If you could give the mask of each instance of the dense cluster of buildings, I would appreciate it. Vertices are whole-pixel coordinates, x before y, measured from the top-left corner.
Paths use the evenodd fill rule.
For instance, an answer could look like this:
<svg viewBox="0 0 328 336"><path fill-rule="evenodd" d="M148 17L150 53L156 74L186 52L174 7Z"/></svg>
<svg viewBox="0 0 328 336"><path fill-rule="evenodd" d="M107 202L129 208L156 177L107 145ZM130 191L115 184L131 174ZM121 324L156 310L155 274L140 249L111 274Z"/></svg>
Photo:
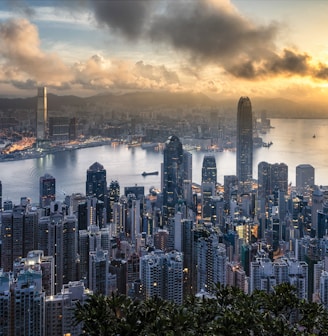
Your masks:
<svg viewBox="0 0 328 336"><path fill-rule="evenodd" d="M223 185L218 184L215 156L208 154L204 156L201 185L192 182L192 154L184 150L180 139L172 134L164 144L160 190L152 189L148 195L141 186L133 186L120 190L119 181L108 181L106 169L97 161L87 169L85 194L71 194L62 202L56 200L56 178L50 175L40 177L40 195L39 206L32 206L24 196L17 205L9 201L2 202L2 187L0 182L1 235L0 271L0 329L3 335L80 335L81 325L72 325L75 302L84 302L90 293L109 295L115 291L135 298L144 299L156 296L181 304L187 295L212 295L216 284L237 286L247 293L259 290L271 292L277 284L288 282L295 286L299 297L306 300L322 302L328 308L328 194L315 185L314 168L306 163L296 167L296 187L288 186L288 168L285 163L259 162L257 180L253 176L253 120L251 103L248 97L242 97L238 103L237 122L236 175L225 175ZM40 130L39 139L44 136Z"/></svg>

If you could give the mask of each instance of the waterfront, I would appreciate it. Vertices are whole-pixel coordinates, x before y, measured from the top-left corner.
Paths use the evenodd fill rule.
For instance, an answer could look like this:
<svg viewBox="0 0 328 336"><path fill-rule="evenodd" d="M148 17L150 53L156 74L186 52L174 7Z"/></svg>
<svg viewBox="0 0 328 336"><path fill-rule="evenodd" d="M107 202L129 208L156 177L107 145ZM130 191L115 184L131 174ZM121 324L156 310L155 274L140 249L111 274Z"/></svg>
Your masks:
<svg viewBox="0 0 328 336"><path fill-rule="evenodd" d="M76 192L85 193L86 172L90 165L97 161L103 165L107 172L107 184L112 180L118 180L121 187L121 193L125 192L123 187L136 185L144 186L146 194L151 186L160 188L161 174L156 175L142 176L143 172L161 171L162 152L144 150L140 147L129 148L124 145L107 145L103 146L67 151L50 154L44 157L27 160L0 162L0 178L2 182L3 200L11 200L15 203L19 202L21 196L31 197L32 203L38 202L39 186L39 177L48 172L56 178L57 199L61 200L67 195ZM282 162L288 164L289 174L289 181L295 184L295 169L298 164L309 163L315 167L315 184L328 185L328 142L325 137L328 132L328 119L272 119L271 123L274 128L270 129L266 134L262 135L263 141L268 142L272 141L273 145L269 148L265 147L254 149L254 157L253 176L257 179L257 164L261 161L266 161L271 163ZM223 176L235 174L235 152L231 151L210 153L215 155L218 171L218 182L223 184ZM207 152L193 151L193 182L201 183L201 170L203 157Z"/></svg>

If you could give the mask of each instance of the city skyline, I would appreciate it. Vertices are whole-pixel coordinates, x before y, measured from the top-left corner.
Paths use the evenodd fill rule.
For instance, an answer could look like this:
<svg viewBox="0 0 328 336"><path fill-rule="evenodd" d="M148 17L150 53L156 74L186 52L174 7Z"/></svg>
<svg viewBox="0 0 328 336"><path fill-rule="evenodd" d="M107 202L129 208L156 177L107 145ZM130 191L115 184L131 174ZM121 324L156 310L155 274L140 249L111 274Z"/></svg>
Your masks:
<svg viewBox="0 0 328 336"><path fill-rule="evenodd" d="M214 98L235 98L241 95L255 97L282 97L303 102L320 101L325 102L328 88L326 82L328 70L327 64L328 52L323 34L317 33L326 29L328 24L325 19L328 3L321 1L301 1L296 6L294 1L275 2L212 0L170 2L144 1L45 1L28 0L22 1L4 2L0 3L0 41L2 45L0 79L2 96L34 96L35 88L41 85L47 86L54 94L73 94L85 96L106 92L120 93L138 90L156 91L161 90L178 92L189 91L203 92Z"/></svg>

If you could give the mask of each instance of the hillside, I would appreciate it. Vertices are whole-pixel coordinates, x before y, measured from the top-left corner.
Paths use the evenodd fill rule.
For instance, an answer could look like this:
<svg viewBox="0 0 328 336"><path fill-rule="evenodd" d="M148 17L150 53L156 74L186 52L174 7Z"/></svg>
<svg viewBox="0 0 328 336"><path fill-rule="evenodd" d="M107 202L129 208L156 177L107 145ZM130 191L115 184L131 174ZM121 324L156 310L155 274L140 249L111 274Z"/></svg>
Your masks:
<svg viewBox="0 0 328 336"><path fill-rule="evenodd" d="M216 108L220 111L230 113L236 111L239 98L233 99L229 99L215 100L201 93L196 93L186 92L182 93L160 92L135 92L118 95L110 94L100 94L84 98L71 95L67 96L60 96L48 93L48 107L49 111L58 111L66 107L76 107L82 109L88 106L104 106L124 108L130 109L155 108L165 107L170 108ZM324 118L328 117L328 110L325 105L318 103L303 105L288 99L278 98L259 98L253 97L252 100L253 111L259 116L264 109L267 113L267 116L271 118ZM26 98L0 98L0 111L10 111L20 109L34 110L36 105L36 97L30 97Z"/></svg>

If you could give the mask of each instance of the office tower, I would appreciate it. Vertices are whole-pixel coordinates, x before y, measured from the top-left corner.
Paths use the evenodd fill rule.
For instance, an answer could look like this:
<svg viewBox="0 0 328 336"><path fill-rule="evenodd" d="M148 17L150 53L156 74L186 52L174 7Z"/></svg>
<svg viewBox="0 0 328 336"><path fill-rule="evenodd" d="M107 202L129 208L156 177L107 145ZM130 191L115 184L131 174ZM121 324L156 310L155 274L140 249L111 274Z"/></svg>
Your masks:
<svg viewBox="0 0 328 336"><path fill-rule="evenodd" d="M132 288L133 284L134 283L138 280L140 280L140 258L138 254L136 253L132 253L127 259L127 284L128 288Z"/></svg>
<svg viewBox="0 0 328 336"><path fill-rule="evenodd" d="M118 181L116 179L115 181L111 181L111 182L108 189L109 199L109 219L112 223L113 221L113 215L114 203L118 203L119 202L120 194L120 186Z"/></svg>
<svg viewBox="0 0 328 336"><path fill-rule="evenodd" d="M118 293L125 295L127 294L127 264L126 260L116 258L111 260L109 266L109 271L111 274L116 276L116 289Z"/></svg>
<svg viewBox="0 0 328 336"><path fill-rule="evenodd" d="M154 247L159 250L165 251L168 249L169 231L165 229L158 229L155 233L153 238L154 240Z"/></svg>
<svg viewBox="0 0 328 336"><path fill-rule="evenodd" d="M90 290L85 288L83 281L76 281L74 282L70 282L62 287L61 291L55 295L46 297L45 306L45 313L46 317L45 321L46 335L49 336L68 335L73 336L78 336L82 334L82 322L76 325L73 323L74 319L74 313L76 308L76 304L78 303L83 305L92 293Z"/></svg>
<svg viewBox="0 0 328 336"><path fill-rule="evenodd" d="M140 204L140 200L136 199L132 201L131 207L129 210L130 216L129 214L130 221L130 225L131 229L130 233L131 243L135 243L137 237L141 232L141 219Z"/></svg>
<svg viewBox="0 0 328 336"><path fill-rule="evenodd" d="M47 91L46 87L42 87L38 88L37 104L36 119L36 138L42 140L46 139L47 137L48 118L47 105Z"/></svg>
<svg viewBox="0 0 328 336"><path fill-rule="evenodd" d="M217 181L217 170L215 156L213 155L205 155L203 159L202 172L202 183L205 182L215 183L213 184L216 185Z"/></svg>
<svg viewBox="0 0 328 336"><path fill-rule="evenodd" d="M240 193L247 192L251 191L251 186L253 158L253 127L252 108L250 99L247 97L241 97L238 103L237 120L237 132L236 155L236 167L237 177L241 188Z"/></svg>
<svg viewBox="0 0 328 336"><path fill-rule="evenodd" d="M46 296L54 295L54 256L44 256L44 252L40 250L34 250L28 252L26 258L23 258L14 262L13 273L15 277L22 271L29 269L37 271L41 270L42 274L42 289L45 293Z"/></svg>
<svg viewBox="0 0 328 336"><path fill-rule="evenodd" d="M104 207L104 203L95 197L88 196L84 202L79 204L77 213L78 221L78 230L87 230L90 225L96 225L100 227L100 228L104 227L106 220L106 211Z"/></svg>
<svg viewBox="0 0 328 336"><path fill-rule="evenodd" d="M320 291L319 293L320 297L320 301L324 306L327 310L328 308L328 271L322 271L320 278Z"/></svg>
<svg viewBox="0 0 328 336"><path fill-rule="evenodd" d="M89 276L90 266L90 253L94 252L98 249L99 250L111 250L110 243L109 244L110 237L109 228L104 228L100 229L97 225L92 225L88 227L88 230L79 230L79 238L78 247L79 261L78 265L79 269L79 279L83 279L87 287L89 287Z"/></svg>
<svg viewBox="0 0 328 336"><path fill-rule="evenodd" d="M317 224L316 228L315 233L316 238L323 238L323 237L328 235L328 204L323 206L322 210L318 210L316 214L316 220Z"/></svg>
<svg viewBox="0 0 328 336"><path fill-rule="evenodd" d="M113 224L114 226L113 231L113 235L116 236L120 236L121 234L125 235L127 232L127 215L128 207L127 198L123 195L120 199L119 203L114 203L113 214Z"/></svg>
<svg viewBox="0 0 328 336"><path fill-rule="evenodd" d="M29 269L21 272L13 282L10 287L10 294L11 298L10 307L11 314L10 318L11 326L11 332L7 335L28 336L42 336L46 334L45 327L45 294L42 290L41 271L36 271Z"/></svg>
<svg viewBox="0 0 328 336"><path fill-rule="evenodd" d="M0 180L0 212L2 209L2 183Z"/></svg>
<svg viewBox="0 0 328 336"><path fill-rule="evenodd" d="M183 151L182 144L177 136L170 136L165 143L163 154L164 154L163 173L163 214L164 222L166 223L168 218L173 217L175 209L175 205L177 204L178 200L182 198L183 188L184 173L183 158Z"/></svg>
<svg viewBox="0 0 328 336"><path fill-rule="evenodd" d="M185 296L191 295L193 294L192 281L192 273L194 270L192 262L193 248L193 233L194 223L192 219L184 219L181 221L182 231L182 247L181 251L183 254L183 271L184 275L183 284L183 292Z"/></svg>
<svg viewBox="0 0 328 336"><path fill-rule="evenodd" d="M1 266L5 272L9 271L13 269L13 262L17 259L25 257L29 251L35 249L37 245L37 212L19 206L15 206L12 210L7 210L3 211L2 216L1 236L2 242Z"/></svg>
<svg viewBox="0 0 328 336"><path fill-rule="evenodd" d="M238 180L237 176L233 175L225 175L224 178L224 197L225 207L230 213L230 204L232 197L236 198L238 189Z"/></svg>
<svg viewBox="0 0 328 336"><path fill-rule="evenodd" d="M0 317L1 315L0 324L0 329L3 335L11 335L12 324L11 319L12 314L11 307L12 297L10 289L12 282L12 276L10 272L5 272L0 267Z"/></svg>
<svg viewBox="0 0 328 336"><path fill-rule="evenodd" d="M307 300L309 287L308 278L308 264L303 261L299 261L294 258L281 258L277 259L272 262L267 256L263 255L255 259L256 261L251 262L250 280L250 293L256 290L261 290L269 293L273 291L275 286L284 283L288 283L292 285L296 288L296 294L298 298Z"/></svg>
<svg viewBox="0 0 328 336"><path fill-rule="evenodd" d="M13 202L11 200L7 200L3 202L3 208L4 212L6 210L12 210L13 208Z"/></svg>
<svg viewBox="0 0 328 336"><path fill-rule="evenodd" d="M76 281L77 277L77 273L78 251L77 247L78 241L78 231L77 220L74 215L66 216L65 209L60 202L56 202L56 204L51 203L52 210L49 216L44 216L39 218L38 227L39 235L38 249L43 250L45 255L54 256L55 278L55 293L59 293L63 285L68 283L70 281Z"/></svg>
<svg viewBox="0 0 328 336"><path fill-rule="evenodd" d="M39 182L40 208L43 208L49 206L51 202L55 201L56 195L56 181L54 177L49 174L45 174L45 175L40 177Z"/></svg>
<svg viewBox="0 0 328 336"><path fill-rule="evenodd" d="M242 291L246 292L246 274L242 267L239 263L232 261L227 263L227 280L226 284L229 286L240 288Z"/></svg>
<svg viewBox="0 0 328 336"><path fill-rule="evenodd" d="M129 195L134 195L136 199L137 199L143 202L145 194L144 187L145 186L140 186L134 185L136 186L126 187L124 189L124 194L128 199L129 197Z"/></svg>
<svg viewBox="0 0 328 336"><path fill-rule="evenodd" d="M213 232L207 237L202 237L198 239L197 244L197 262L198 266L197 273L197 292L204 290L209 293L214 292L214 288L217 283L219 283L222 285L226 285L226 269L227 257L225 244L219 243L218 235Z"/></svg>
<svg viewBox="0 0 328 336"><path fill-rule="evenodd" d="M308 197L311 195L313 188L315 184L315 171L313 166L309 164L301 164L297 166L296 167L296 189L298 194L308 196Z"/></svg>
<svg viewBox="0 0 328 336"><path fill-rule="evenodd" d="M107 190L106 171L100 163L96 162L91 165L87 171L86 190L86 196L96 197L97 198L102 201L106 204L105 199L107 199Z"/></svg>
<svg viewBox="0 0 328 336"><path fill-rule="evenodd" d="M192 184L192 153L191 153L187 151L183 151L183 163L184 169L183 167L184 173L184 178L183 176L184 181L190 181Z"/></svg>
<svg viewBox="0 0 328 336"><path fill-rule="evenodd" d="M265 162L260 162L258 165L258 197L260 200L264 199L270 195L274 195L274 192L281 191L288 192L288 166L283 163L278 163L272 164Z"/></svg>
<svg viewBox="0 0 328 336"><path fill-rule="evenodd" d="M93 293L97 294L108 295L109 293L108 277L109 269L109 259L108 250L97 249L94 251L89 252L89 261L88 288L93 291Z"/></svg>
<svg viewBox="0 0 328 336"><path fill-rule="evenodd" d="M206 220L211 221L212 217L212 203L213 198L215 195L216 191L214 182L202 182L201 187L201 200L202 210L201 215L202 213L202 219Z"/></svg>
<svg viewBox="0 0 328 336"><path fill-rule="evenodd" d="M312 225L312 229L316 232L318 228L318 218L317 213L321 210L323 209L324 196L322 191L317 187L316 187L313 192L312 195L312 204L311 211Z"/></svg>
<svg viewBox="0 0 328 336"><path fill-rule="evenodd" d="M177 304L182 304L183 300L183 256L181 252L173 251L165 254L164 252L156 250L156 251L141 257L140 260L140 279L144 289L145 299L148 299L156 296L162 298L162 299L171 301Z"/></svg>

